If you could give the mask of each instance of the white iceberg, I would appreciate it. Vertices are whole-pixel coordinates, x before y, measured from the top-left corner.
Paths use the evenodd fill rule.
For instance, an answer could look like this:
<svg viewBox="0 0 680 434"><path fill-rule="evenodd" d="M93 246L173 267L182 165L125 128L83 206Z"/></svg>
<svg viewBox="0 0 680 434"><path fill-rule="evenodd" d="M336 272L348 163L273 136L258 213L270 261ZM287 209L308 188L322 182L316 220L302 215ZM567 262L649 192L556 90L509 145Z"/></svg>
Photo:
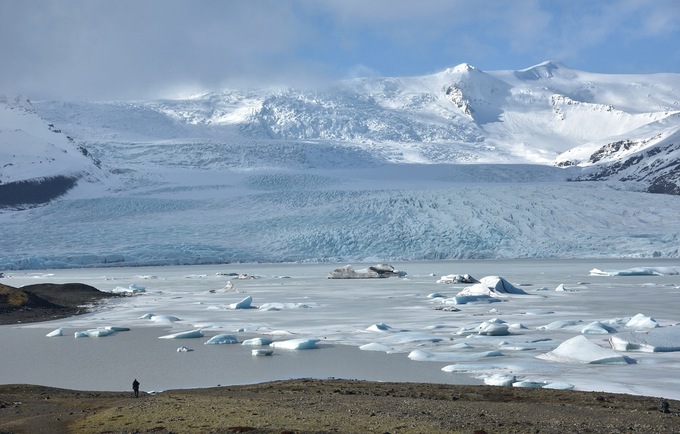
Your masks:
<svg viewBox="0 0 680 434"><path fill-rule="evenodd" d="M516 377L514 375L506 374L495 374L484 377L484 384L488 385L509 387L513 385L516 381Z"/></svg>
<svg viewBox="0 0 680 434"><path fill-rule="evenodd" d="M478 283L465 288L456 295L459 296L487 296L496 297L509 294L526 295L527 293L521 289L516 287L503 278L498 276L487 276L480 279L479 283Z"/></svg>
<svg viewBox="0 0 680 434"><path fill-rule="evenodd" d="M616 333L616 329L612 327L602 323L598 321L595 321L582 328L581 331L582 334L605 334Z"/></svg>
<svg viewBox="0 0 680 434"><path fill-rule="evenodd" d="M184 331L158 337L160 339L180 339L199 338L205 336L201 330L192 330L188 331Z"/></svg>
<svg viewBox="0 0 680 434"><path fill-rule="evenodd" d="M319 342L319 339L307 338L297 338L283 341L273 342L270 346L275 348L291 350L300 350L317 349L317 342Z"/></svg>
<svg viewBox="0 0 680 434"><path fill-rule="evenodd" d="M250 353L254 356L269 356L273 355L273 350L269 349L253 349Z"/></svg>
<svg viewBox="0 0 680 434"><path fill-rule="evenodd" d="M115 294L120 294L131 295L146 292L146 287L138 285L134 284L131 284L127 287L123 287L119 286L113 289L111 292Z"/></svg>
<svg viewBox="0 0 680 434"><path fill-rule="evenodd" d="M255 338L247 339L242 342L242 345L259 346L266 346L270 345L273 341L272 339L267 338L263 338L259 337L261 338Z"/></svg>
<svg viewBox="0 0 680 434"><path fill-rule="evenodd" d="M680 327L665 327L663 328L655 328L646 332L631 332L616 334L610 338L610 343L615 350L622 351L661 352L671 352L680 351Z"/></svg>
<svg viewBox="0 0 680 434"><path fill-rule="evenodd" d="M207 341L206 340L205 345L211 345L230 344L234 344L238 343L238 339L234 335L226 334L219 334L212 337Z"/></svg>
<svg viewBox="0 0 680 434"><path fill-rule="evenodd" d="M249 309L253 308L252 304L253 298L252 300L252 296L249 296L236 303L229 304L229 308L233 310L242 309Z"/></svg>
<svg viewBox="0 0 680 434"><path fill-rule="evenodd" d="M451 284L458 284L463 283L468 284L476 283L480 282L468 274L461 275L459 274L449 274L442 277L436 281L436 283Z"/></svg>
<svg viewBox="0 0 680 434"><path fill-rule="evenodd" d="M629 359L613 350L612 349L604 348L592 342L583 335L579 335L565 341L555 349L547 353L537 356L540 359L558 362L567 363L604 364L627 364L632 362Z"/></svg>
<svg viewBox="0 0 680 434"><path fill-rule="evenodd" d="M76 338L85 337L103 337L111 335L115 332L112 330L101 328L96 329L91 329L84 331L75 332L74 335Z"/></svg>
<svg viewBox="0 0 680 434"><path fill-rule="evenodd" d="M182 346L182 347L177 348L177 352L190 352L194 350L187 347Z"/></svg>
<svg viewBox="0 0 680 434"><path fill-rule="evenodd" d="M392 327L384 323L378 323L372 325L365 329L368 331L377 332L387 332L391 331Z"/></svg>
<svg viewBox="0 0 680 434"><path fill-rule="evenodd" d="M597 276L652 276L675 275L680 274L680 267L636 267L622 270L602 270L595 268L590 271L590 275Z"/></svg>
<svg viewBox="0 0 680 434"><path fill-rule="evenodd" d="M661 327L656 320L650 317L644 315L639 313L631 318L625 325L626 327L635 329L636 330L646 330Z"/></svg>
<svg viewBox="0 0 680 434"><path fill-rule="evenodd" d="M46 334L46 337L58 337L63 336L63 332L62 328L58 328Z"/></svg>

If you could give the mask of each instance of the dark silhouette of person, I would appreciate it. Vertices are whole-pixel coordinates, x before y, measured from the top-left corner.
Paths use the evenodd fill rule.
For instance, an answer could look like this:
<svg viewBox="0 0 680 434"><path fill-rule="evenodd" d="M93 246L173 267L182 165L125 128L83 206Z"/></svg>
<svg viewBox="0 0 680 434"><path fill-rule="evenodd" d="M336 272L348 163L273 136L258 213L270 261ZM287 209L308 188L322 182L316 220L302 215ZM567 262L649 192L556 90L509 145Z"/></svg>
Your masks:
<svg viewBox="0 0 680 434"><path fill-rule="evenodd" d="M661 401L660 411L663 413L670 413L668 401L664 399L664 400Z"/></svg>
<svg viewBox="0 0 680 434"><path fill-rule="evenodd" d="M139 387L140 383L136 380L138 379L134 379L132 386L134 392L134 396L137 398L139 395Z"/></svg>

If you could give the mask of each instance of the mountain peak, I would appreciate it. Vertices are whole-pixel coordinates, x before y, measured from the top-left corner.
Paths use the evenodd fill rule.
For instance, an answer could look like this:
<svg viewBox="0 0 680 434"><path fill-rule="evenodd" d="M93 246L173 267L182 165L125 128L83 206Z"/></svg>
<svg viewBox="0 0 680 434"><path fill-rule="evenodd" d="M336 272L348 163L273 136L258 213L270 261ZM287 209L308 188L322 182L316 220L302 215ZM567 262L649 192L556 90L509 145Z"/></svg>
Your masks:
<svg viewBox="0 0 680 434"><path fill-rule="evenodd" d="M462 63L452 68L448 68L443 72L448 73L462 73L474 71L478 70L476 67L467 63Z"/></svg>
<svg viewBox="0 0 680 434"><path fill-rule="evenodd" d="M515 75L520 79L529 80L550 79L558 75L559 71L563 71L568 68L563 64L558 61L545 61L531 67L521 70L515 71Z"/></svg>

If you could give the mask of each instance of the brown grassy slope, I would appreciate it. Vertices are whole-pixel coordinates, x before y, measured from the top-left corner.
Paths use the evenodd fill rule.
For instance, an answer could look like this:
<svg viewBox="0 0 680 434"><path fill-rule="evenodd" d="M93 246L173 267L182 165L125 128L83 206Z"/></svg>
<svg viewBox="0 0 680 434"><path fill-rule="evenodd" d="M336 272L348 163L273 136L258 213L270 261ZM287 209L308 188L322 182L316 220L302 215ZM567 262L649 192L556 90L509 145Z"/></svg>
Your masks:
<svg viewBox="0 0 680 434"><path fill-rule="evenodd" d="M36 386L0 386L0 400L6 404L0 411L0 433L59 432L88 433L226 433L239 432L262 433L316 433L327 432L360 433L372 432L411 433L680 433L680 402L670 401L671 415L659 412L659 399L619 394L482 386L404 383L380 383L345 380L312 380L304 379L254 385L171 391L133 398L132 393L106 392L80 392Z"/></svg>

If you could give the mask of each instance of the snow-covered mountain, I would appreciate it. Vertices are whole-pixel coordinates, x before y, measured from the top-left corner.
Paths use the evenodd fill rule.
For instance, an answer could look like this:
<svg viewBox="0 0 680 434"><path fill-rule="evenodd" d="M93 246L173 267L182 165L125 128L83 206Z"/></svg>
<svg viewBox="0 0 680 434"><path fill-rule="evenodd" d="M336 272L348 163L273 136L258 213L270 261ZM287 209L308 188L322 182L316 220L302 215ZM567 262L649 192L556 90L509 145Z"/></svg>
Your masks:
<svg viewBox="0 0 680 434"><path fill-rule="evenodd" d="M483 71L466 64L427 76L352 79L308 89L268 88L223 91L174 100L110 102L0 102L0 203L0 220L6 229L0 268L126 264L244 261L329 261L450 258L678 256L680 196L652 195L643 192L679 194L680 74L610 75L576 71L554 61L518 71ZM8 197L1 189L28 180L49 180L58 175L72 182L47 199ZM21 211L9 210L47 202L68 191L65 197L44 207ZM35 243L37 232L50 248Z"/></svg>

